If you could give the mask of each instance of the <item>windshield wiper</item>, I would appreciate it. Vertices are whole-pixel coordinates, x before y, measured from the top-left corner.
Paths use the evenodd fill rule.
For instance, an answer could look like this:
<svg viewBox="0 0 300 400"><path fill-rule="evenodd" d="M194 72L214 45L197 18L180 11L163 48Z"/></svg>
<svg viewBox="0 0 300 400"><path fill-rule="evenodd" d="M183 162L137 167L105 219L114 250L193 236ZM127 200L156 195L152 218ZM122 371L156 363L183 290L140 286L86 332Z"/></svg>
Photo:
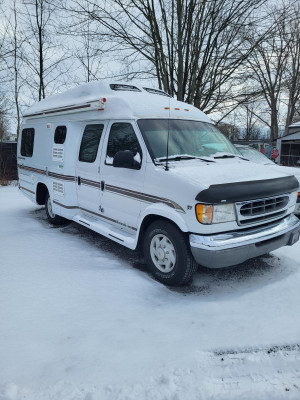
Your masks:
<svg viewBox="0 0 300 400"><path fill-rule="evenodd" d="M221 153L217 153L210 155L215 159L222 159L233 158L237 157L247 161L249 161L248 159L241 155L230 153L223 153L219 152Z"/></svg>
<svg viewBox="0 0 300 400"><path fill-rule="evenodd" d="M198 159L209 162L216 162L210 157L201 157L189 155L173 155L175 156L164 157L160 157L155 159L155 161L166 161L168 158L168 160L177 161L194 159Z"/></svg>

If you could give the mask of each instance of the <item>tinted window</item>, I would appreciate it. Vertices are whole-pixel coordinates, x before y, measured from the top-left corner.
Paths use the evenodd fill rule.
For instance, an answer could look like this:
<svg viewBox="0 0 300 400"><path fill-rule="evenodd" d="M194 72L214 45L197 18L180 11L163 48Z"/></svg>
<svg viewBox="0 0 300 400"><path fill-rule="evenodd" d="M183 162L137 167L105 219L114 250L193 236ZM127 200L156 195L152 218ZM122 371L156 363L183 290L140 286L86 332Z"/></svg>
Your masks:
<svg viewBox="0 0 300 400"><path fill-rule="evenodd" d="M35 132L33 128L27 128L22 130L21 149L21 155L27 157L32 157L34 144L34 136Z"/></svg>
<svg viewBox="0 0 300 400"><path fill-rule="evenodd" d="M108 164L112 164L115 154L120 151L130 150L133 154L136 161L141 162L142 152L138 141L135 133L131 124L129 123L114 123L111 127L110 134L108 142L106 162Z"/></svg>
<svg viewBox="0 0 300 400"><path fill-rule="evenodd" d="M94 124L90 125L86 125L82 138L79 155L79 161L92 163L96 160L100 140L101 136L104 126L103 124Z"/></svg>
<svg viewBox="0 0 300 400"><path fill-rule="evenodd" d="M54 138L54 142L57 144L63 144L65 142L67 130L66 126L57 126L55 132Z"/></svg>

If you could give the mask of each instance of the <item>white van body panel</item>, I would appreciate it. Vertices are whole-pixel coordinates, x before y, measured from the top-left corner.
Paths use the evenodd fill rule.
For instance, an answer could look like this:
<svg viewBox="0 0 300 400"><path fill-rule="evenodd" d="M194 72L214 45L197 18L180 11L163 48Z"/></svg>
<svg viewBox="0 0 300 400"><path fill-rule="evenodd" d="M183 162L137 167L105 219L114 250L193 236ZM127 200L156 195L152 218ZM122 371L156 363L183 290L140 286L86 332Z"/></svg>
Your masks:
<svg viewBox="0 0 300 400"><path fill-rule="evenodd" d="M268 180L286 177L286 172L258 165L239 158L211 160L196 160L169 161L169 170L165 168L165 162L154 164L146 143L137 123L139 119L181 119L213 123L204 113L192 106L169 97L146 92L142 87L138 87L139 92L113 91L108 84L95 82L78 87L60 95L53 96L30 107L25 114L21 130L34 128L34 145L32 157L24 157L21 153L21 134L18 147L19 185L24 194L33 201L43 204L39 198L39 193L46 188L52 201L52 209L55 214L77 222L131 249L136 248L143 223L150 216L162 217L176 224L182 232L193 234L193 245L200 246L194 235L209 235L235 231L242 231L246 229L236 221L207 225L199 223L195 215L196 198L198 194L214 185ZM141 162L140 169L114 168L106 153L110 131L113 124L131 124L141 149ZM82 162L78 159L83 134L86 127L94 124L103 124L103 129L99 143L96 159L91 163ZM67 134L64 144L54 144L55 129L59 126L65 126ZM289 216L296 205L291 202L286 207L284 216ZM266 221L258 221L251 227L263 225Z"/></svg>

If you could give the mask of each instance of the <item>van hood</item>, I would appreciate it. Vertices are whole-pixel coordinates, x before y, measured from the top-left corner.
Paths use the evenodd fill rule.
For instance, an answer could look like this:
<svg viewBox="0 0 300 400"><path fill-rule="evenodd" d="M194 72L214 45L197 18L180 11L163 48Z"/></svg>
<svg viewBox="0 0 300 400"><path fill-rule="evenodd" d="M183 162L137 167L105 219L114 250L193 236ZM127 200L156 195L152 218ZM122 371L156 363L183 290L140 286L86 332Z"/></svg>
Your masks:
<svg viewBox="0 0 300 400"><path fill-rule="evenodd" d="M280 168L271 168L248 161L235 158L233 159L216 159L215 162L211 162L207 163L200 160L177 161L175 162L169 163L170 167L169 173L198 188L207 189L210 185L214 184L214 185L227 183L251 181L264 180L278 178L287 176L286 171L280 171Z"/></svg>
<svg viewBox="0 0 300 400"><path fill-rule="evenodd" d="M222 202L241 201L253 198L260 198L285 193L296 190L299 186L299 183L293 175L287 175L286 171L280 171L280 169L271 168L248 161L240 159L217 159L216 162L207 163L199 160L179 161L171 163L169 172L176 178L181 180L183 184L193 185L196 195L196 200L206 202Z"/></svg>

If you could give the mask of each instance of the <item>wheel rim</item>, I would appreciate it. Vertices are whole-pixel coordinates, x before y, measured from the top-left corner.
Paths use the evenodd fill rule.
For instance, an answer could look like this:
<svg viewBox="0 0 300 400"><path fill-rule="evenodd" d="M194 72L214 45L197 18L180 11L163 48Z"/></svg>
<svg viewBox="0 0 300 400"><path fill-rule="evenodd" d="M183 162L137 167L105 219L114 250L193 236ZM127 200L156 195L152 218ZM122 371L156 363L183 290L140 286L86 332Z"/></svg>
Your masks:
<svg viewBox="0 0 300 400"><path fill-rule="evenodd" d="M176 252L174 247L172 243L168 237L162 234L156 234L152 239L150 245L150 252L152 260L156 268L160 271L164 273L169 273L174 269L176 262Z"/></svg>
<svg viewBox="0 0 300 400"><path fill-rule="evenodd" d="M51 200L49 196L47 202L47 207L48 213L51 218L55 218L55 214L53 213Z"/></svg>

